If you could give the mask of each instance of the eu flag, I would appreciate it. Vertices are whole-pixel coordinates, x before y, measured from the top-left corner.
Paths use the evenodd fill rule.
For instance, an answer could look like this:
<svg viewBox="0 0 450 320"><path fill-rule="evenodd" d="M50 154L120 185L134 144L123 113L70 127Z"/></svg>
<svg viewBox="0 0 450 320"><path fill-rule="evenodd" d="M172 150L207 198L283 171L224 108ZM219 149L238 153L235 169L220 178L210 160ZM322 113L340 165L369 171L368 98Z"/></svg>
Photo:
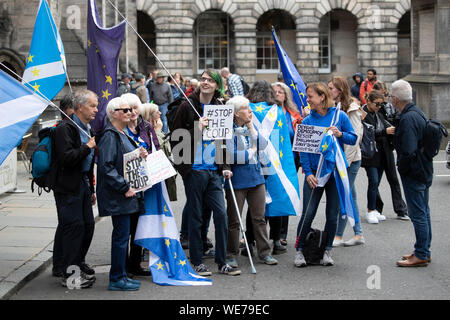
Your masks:
<svg viewBox="0 0 450 320"><path fill-rule="evenodd" d="M66 70L64 49L59 32L52 17L49 7L46 0L41 0L39 6L34 28L32 40L28 57L26 58L27 64L22 78L24 83L34 91L41 94L49 100L53 99L64 86L66 79Z"/></svg>
<svg viewBox="0 0 450 320"><path fill-rule="evenodd" d="M106 121L106 107L109 101L117 95L117 69L118 59L124 37L126 25L125 19L119 24L110 28L104 28L102 25L95 0L89 0L88 8L87 29L87 88L97 94L99 99L98 112L95 119L90 123L95 132L99 132L104 128Z"/></svg>
<svg viewBox="0 0 450 320"><path fill-rule="evenodd" d="M279 61L285 84L289 86L292 92L294 101L299 108L309 107L309 106L306 100L306 87L302 79L294 65L280 44L277 37L274 29L272 27L272 33L276 50L277 52Z"/></svg>

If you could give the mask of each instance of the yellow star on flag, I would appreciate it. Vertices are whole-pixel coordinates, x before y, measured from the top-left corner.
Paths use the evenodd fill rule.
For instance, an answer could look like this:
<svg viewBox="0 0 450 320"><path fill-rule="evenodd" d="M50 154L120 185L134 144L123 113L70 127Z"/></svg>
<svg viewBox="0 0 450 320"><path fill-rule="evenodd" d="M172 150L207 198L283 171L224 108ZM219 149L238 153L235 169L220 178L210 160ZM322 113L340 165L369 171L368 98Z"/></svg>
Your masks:
<svg viewBox="0 0 450 320"><path fill-rule="evenodd" d="M157 270L163 270L164 265L160 262L156 264L158 268Z"/></svg>
<svg viewBox="0 0 450 320"><path fill-rule="evenodd" d="M275 118L277 116L272 112L269 112L268 114L270 120L271 118L271 120Z"/></svg>
<svg viewBox="0 0 450 320"><path fill-rule="evenodd" d="M280 158L284 157L283 156L283 154L281 150L280 152Z"/></svg>
<svg viewBox="0 0 450 320"><path fill-rule="evenodd" d="M282 128L283 124L281 120L278 120L278 127Z"/></svg>
<svg viewBox="0 0 450 320"><path fill-rule="evenodd" d="M92 43L90 39L88 39L88 47L90 47Z"/></svg>
<svg viewBox="0 0 450 320"><path fill-rule="evenodd" d="M34 56L30 54L29 53L28 59L27 57L28 62L33 62L33 60Z"/></svg>
<svg viewBox="0 0 450 320"><path fill-rule="evenodd" d="M205 142L204 147L204 148L208 148L206 147L208 146Z"/></svg>
<svg viewBox="0 0 450 320"><path fill-rule="evenodd" d="M39 89L40 85L39 85L35 82L34 86L31 86L34 90L39 92Z"/></svg>
<svg viewBox="0 0 450 320"><path fill-rule="evenodd" d="M186 260L180 260L179 265L185 266L186 262Z"/></svg>
<svg viewBox="0 0 450 320"><path fill-rule="evenodd" d="M170 244L170 240L169 239L165 239L165 243L169 248Z"/></svg>
<svg viewBox="0 0 450 320"><path fill-rule="evenodd" d="M107 88L104 92L102 89L102 94L103 92L102 98L107 98L105 99L109 100L109 96L111 95L108 90Z"/></svg>
<svg viewBox="0 0 450 320"><path fill-rule="evenodd" d="M162 224L163 229L167 228L165 227L167 226L165 221L163 221Z"/></svg>
<svg viewBox="0 0 450 320"><path fill-rule="evenodd" d="M343 170L339 170L340 177L342 178L346 177L346 172Z"/></svg>
<svg viewBox="0 0 450 320"><path fill-rule="evenodd" d="M256 108L256 112L262 113L263 109L261 105L258 105Z"/></svg>
<svg viewBox="0 0 450 320"><path fill-rule="evenodd" d="M325 151L328 147L328 143L327 145L326 141L324 145L322 145L322 151Z"/></svg>
<svg viewBox="0 0 450 320"><path fill-rule="evenodd" d="M277 161L273 161L275 162L273 163L276 168L279 168L280 166L281 165L279 160L275 160Z"/></svg>
<svg viewBox="0 0 450 320"><path fill-rule="evenodd" d="M168 212L167 207L165 204L163 210L165 211L163 212Z"/></svg>
<svg viewBox="0 0 450 320"><path fill-rule="evenodd" d="M31 71L34 77L38 77L39 75L40 70L35 68L32 70Z"/></svg>
<svg viewBox="0 0 450 320"><path fill-rule="evenodd" d="M282 135L281 137L281 143L285 142L284 141L284 137Z"/></svg>
<svg viewBox="0 0 450 320"><path fill-rule="evenodd" d="M112 77L108 75L105 75L106 80L105 83L108 83L112 85Z"/></svg>

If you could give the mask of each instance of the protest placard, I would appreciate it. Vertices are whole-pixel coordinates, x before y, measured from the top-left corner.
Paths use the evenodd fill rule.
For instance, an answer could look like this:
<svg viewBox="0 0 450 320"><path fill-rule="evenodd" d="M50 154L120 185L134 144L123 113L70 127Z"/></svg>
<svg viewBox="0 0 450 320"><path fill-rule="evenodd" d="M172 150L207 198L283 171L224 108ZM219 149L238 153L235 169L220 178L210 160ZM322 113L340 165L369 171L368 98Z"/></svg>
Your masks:
<svg viewBox="0 0 450 320"><path fill-rule="evenodd" d="M209 120L208 124L208 128L203 131L203 140L231 139L233 134L233 127L234 107L229 105L205 105L204 114Z"/></svg>
<svg viewBox="0 0 450 320"><path fill-rule="evenodd" d="M149 174L151 178L152 184L155 184L160 182L177 174L175 170L166 156L162 150L159 150L148 155L146 159Z"/></svg>
<svg viewBox="0 0 450 320"><path fill-rule="evenodd" d="M140 155L140 148L133 151L125 154L124 155L124 177L126 181L130 183L131 188L132 188L136 191L143 191L148 189L153 185L146 161Z"/></svg>
<svg viewBox="0 0 450 320"><path fill-rule="evenodd" d="M320 154L319 150L319 146L325 132L326 128L327 127L323 127L307 125L299 124L296 128L293 144L292 150L296 152L302 152Z"/></svg>

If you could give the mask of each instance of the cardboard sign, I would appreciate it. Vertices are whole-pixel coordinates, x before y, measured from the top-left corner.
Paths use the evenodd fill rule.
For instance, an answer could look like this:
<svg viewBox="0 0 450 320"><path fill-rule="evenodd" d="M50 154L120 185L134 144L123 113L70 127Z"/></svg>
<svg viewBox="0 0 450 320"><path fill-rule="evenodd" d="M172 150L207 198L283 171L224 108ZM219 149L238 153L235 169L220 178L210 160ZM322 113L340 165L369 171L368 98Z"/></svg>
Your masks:
<svg viewBox="0 0 450 320"><path fill-rule="evenodd" d="M12 190L16 187L17 183L17 148L14 148L3 162L0 167L0 194Z"/></svg>
<svg viewBox="0 0 450 320"><path fill-rule="evenodd" d="M173 176L177 174L175 170L166 156L162 150L158 150L157 152L154 152L148 155L146 159L149 174L153 185Z"/></svg>
<svg viewBox="0 0 450 320"><path fill-rule="evenodd" d="M147 190L153 185L148 169L146 161L140 155L140 151L141 150L137 149L124 155L124 177L126 181L130 183L131 188L133 188L136 192L141 191Z"/></svg>
<svg viewBox="0 0 450 320"><path fill-rule="evenodd" d="M296 152L304 152L309 153L320 154L319 149L320 143L325 133L326 127L313 126L300 124L296 128L292 150Z"/></svg>
<svg viewBox="0 0 450 320"><path fill-rule="evenodd" d="M233 134L233 127L234 107L229 105L205 105L204 110L204 114L209 120L208 127L203 132L203 140L212 140L227 139L231 139Z"/></svg>

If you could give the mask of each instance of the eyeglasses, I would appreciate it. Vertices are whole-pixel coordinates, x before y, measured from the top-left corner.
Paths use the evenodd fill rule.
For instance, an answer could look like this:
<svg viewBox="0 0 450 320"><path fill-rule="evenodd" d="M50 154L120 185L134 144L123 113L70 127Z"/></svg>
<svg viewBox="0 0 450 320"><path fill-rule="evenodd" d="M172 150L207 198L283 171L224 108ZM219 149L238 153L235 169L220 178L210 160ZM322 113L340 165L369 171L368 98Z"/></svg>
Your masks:
<svg viewBox="0 0 450 320"><path fill-rule="evenodd" d="M132 112L132 108L117 108L113 110L116 111L123 111L123 113L125 113Z"/></svg>
<svg viewBox="0 0 450 320"><path fill-rule="evenodd" d="M212 83L210 84L215 83L215 80L211 78L201 77L200 80L200 82L203 82Z"/></svg>

